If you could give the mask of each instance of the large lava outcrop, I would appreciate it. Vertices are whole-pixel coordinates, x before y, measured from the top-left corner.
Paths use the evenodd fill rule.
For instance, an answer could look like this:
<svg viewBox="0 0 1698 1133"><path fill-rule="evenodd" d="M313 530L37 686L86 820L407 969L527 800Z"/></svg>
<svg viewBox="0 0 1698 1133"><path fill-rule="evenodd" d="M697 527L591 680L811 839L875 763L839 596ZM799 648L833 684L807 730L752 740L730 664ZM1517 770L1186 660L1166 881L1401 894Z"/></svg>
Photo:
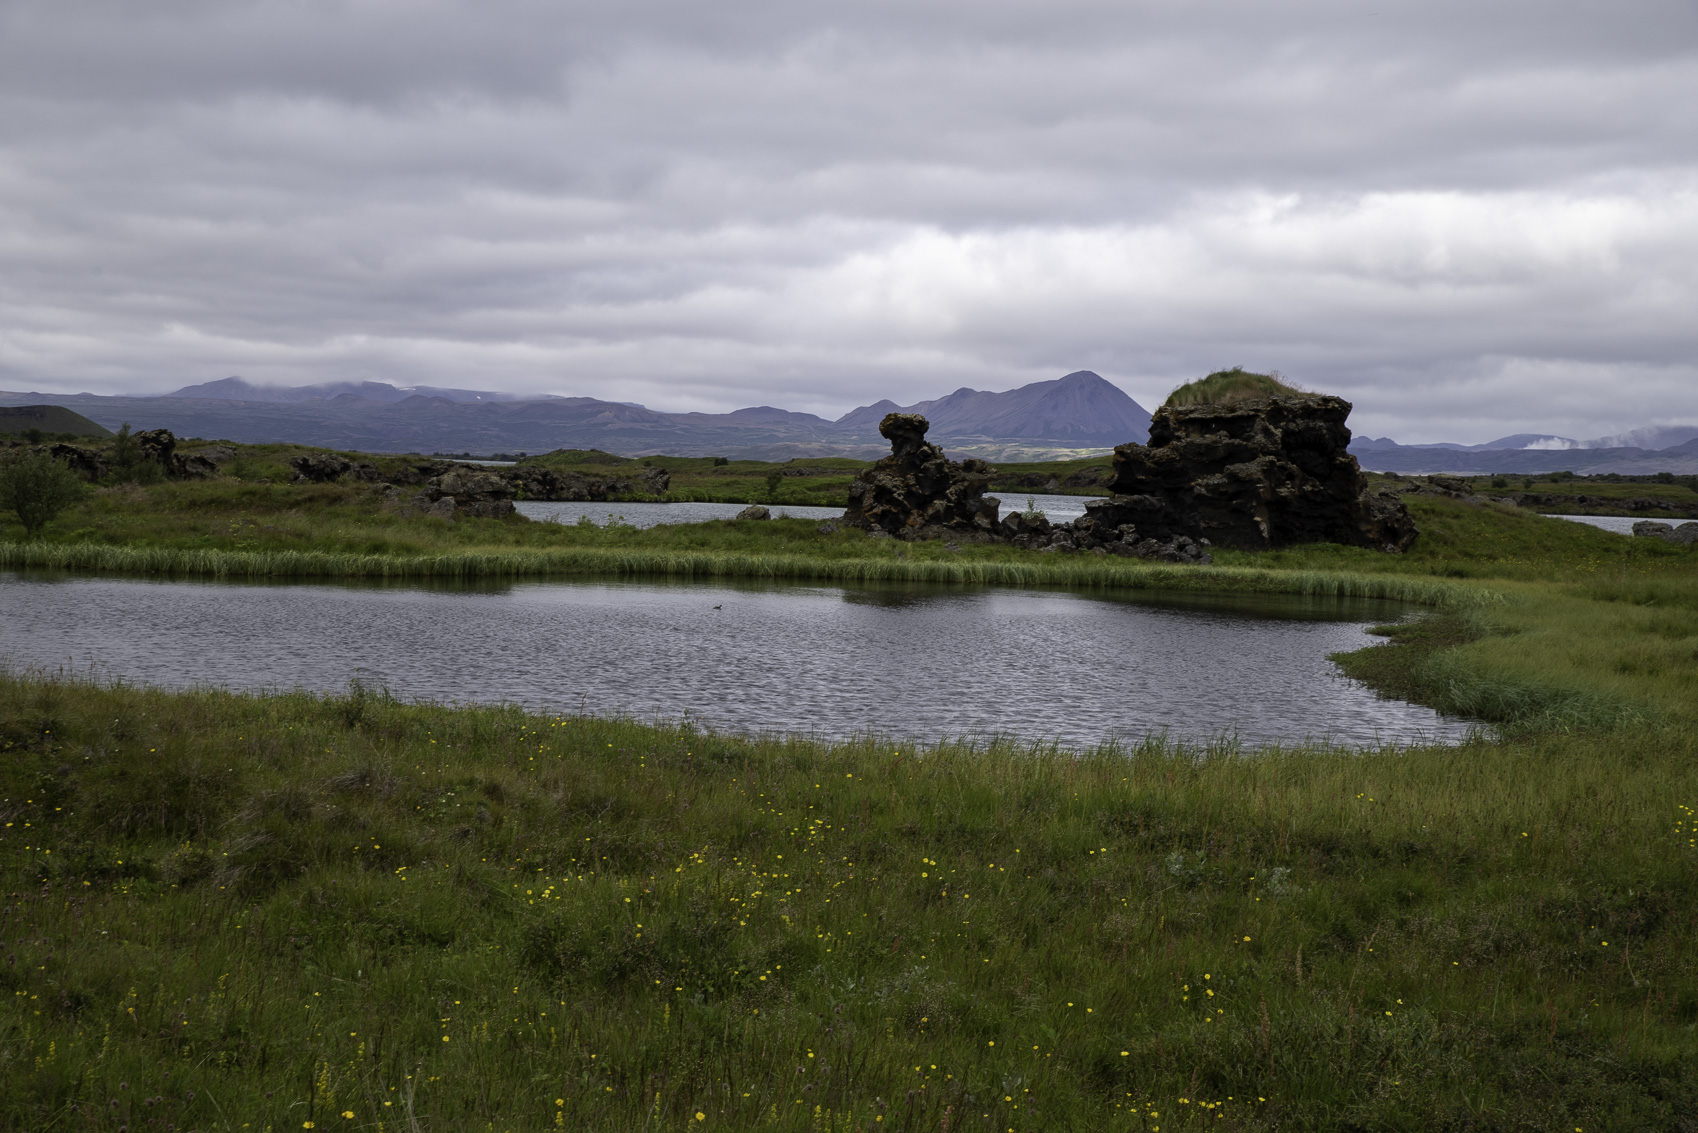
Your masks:
<svg viewBox="0 0 1698 1133"><path fill-rule="evenodd" d="M1348 453L1350 403L1335 396L1294 393L1221 403L1165 406L1154 414L1148 444L1125 444L1115 448L1110 499L1091 504L1074 528L1090 532L1123 531L1129 524L1140 538L1162 540L1182 535L1220 547L1257 550L1303 543L1332 542L1400 553L1412 544L1418 532L1402 502L1394 495L1371 492L1354 457Z"/></svg>

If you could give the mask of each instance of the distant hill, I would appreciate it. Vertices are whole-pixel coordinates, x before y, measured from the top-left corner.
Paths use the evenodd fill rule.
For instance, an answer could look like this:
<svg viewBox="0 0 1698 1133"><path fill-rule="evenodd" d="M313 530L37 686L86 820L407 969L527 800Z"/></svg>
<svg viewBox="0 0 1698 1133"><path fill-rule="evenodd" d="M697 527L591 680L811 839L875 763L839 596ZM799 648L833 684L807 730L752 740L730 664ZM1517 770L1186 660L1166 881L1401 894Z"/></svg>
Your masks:
<svg viewBox="0 0 1698 1133"><path fill-rule="evenodd" d="M998 393L963 388L939 399L901 406L887 400L851 411L835 423L839 428L876 431L878 423L888 412L922 413L931 421L930 440L963 443L994 441L1016 442L1041 440L1074 448L1109 447L1130 441L1144 441L1148 436L1151 414L1118 387L1090 371L1077 371L1058 379L1028 384L1015 390Z"/></svg>
<svg viewBox="0 0 1698 1133"><path fill-rule="evenodd" d="M1485 445L1465 446L1444 443L1403 446L1387 438L1355 438L1349 449L1365 470L1411 474L1444 473L1467 474L1537 474L1564 471L1585 475L1617 473L1631 476L1667 472L1682 475L1698 474L1698 431L1694 431L1694 439L1658 450L1632 446L1594 447L1592 442L1567 442L1565 447L1557 444L1565 439L1524 433ZM1640 432L1661 435L1679 432L1672 429ZM1513 447L1503 447L1505 442L1527 442Z"/></svg>
<svg viewBox="0 0 1698 1133"><path fill-rule="evenodd" d="M39 404L0 407L0 434L21 434L32 428L51 434L71 434L79 436L109 437L113 435L110 430L82 415L59 405Z"/></svg>
<svg viewBox="0 0 1698 1133"><path fill-rule="evenodd" d="M638 405L588 398L554 397L521 400L489 391L397 387L383 383L336 383L292 388L255 386L239 378L227 378L156 397L115 397L81 394L55 398L99 422L131 422L136 429L166 427L181 435L254 443L282 441L375 452L543 452L559 449L599 449L628 456L659 454L773 460L814 456L875 458L889 451L877 428L884 414L900 408L925 413L932 422L931 438L955 453L984 455L996 459L1041 459L1082 455L1148 436L1149 414L1122 390L1087 370L1003 392L964 390L904 408L885 402L855 410L835 421L766 405L721 414L660 412ZM0 403L40 399L40 394L0 394Z"/></svg>
<svg viewBox="0 0 1698 1133"><path fill-rule="evenodd" d="M987 439L1068 441L1075 447L1108 446L1147 439L1152 415L1118 387L1089 371L1077 371L1054 381L1037 382L1003 394L959 390L928 406L933 434L943 438L981 437Z"/></svg>
<svg viewBox="0 0 1698 1133"><path fill-rule="evenodd" d="M266 386L251 384L238 376L185 387L165 396L175 398L208 399L233 401L293 403L351 397L360 400L383 402L399 402L413 396L437 397L457 402L506 401L520 400L514 396L495 392L434 387L399 387L379 382L329 383L298 387Z"/></svg>

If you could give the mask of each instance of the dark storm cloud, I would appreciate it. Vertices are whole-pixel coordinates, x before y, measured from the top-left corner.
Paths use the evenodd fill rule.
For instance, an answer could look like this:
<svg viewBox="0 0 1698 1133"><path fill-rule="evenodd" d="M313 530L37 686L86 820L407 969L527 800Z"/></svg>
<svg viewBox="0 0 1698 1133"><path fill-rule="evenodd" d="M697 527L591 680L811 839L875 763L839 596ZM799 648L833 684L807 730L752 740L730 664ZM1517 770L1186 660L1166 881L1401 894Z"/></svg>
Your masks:
<svg viewBox="0 0 1698 1133"><path fill-rule="evenodd" d="M1225 364L1270 367L1356 399L1358 428L1408 439L1480 439L1520 429L1591 436L1657 421L1698 420L1698 115L1698 12L1691 4L1027 3L484 3L408 0L51 3L0 0L0 387L155 391L231 373L287 383L355 378L587 394L681 409L766 402L833 413L885 395L908 401L966 384L993 389L1089 366L1149 401L1180 380Z"/></svg>

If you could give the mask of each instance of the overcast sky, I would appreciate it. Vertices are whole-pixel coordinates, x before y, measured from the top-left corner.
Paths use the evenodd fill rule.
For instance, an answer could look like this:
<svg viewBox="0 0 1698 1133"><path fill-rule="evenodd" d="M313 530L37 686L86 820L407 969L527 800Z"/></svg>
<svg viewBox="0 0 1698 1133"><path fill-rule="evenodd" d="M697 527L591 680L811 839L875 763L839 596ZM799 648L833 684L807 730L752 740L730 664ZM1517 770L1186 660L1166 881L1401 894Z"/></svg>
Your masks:
<svg viewBox="0 0 1698 1133"><path fill-rule="evenodd" d="M1474 443L1517 430L1592 437L1643 425L1698 422L1698 4L1664 1L1040 0L0 0L0 389L147 393L236 374L258 382L382 381L594 396L679 411L770 404L832 416L885 396L906 403L964 386L994 390L1092 368L1152 407L1178 382L1238 363L1353 399L1358 433Z"/></svg>

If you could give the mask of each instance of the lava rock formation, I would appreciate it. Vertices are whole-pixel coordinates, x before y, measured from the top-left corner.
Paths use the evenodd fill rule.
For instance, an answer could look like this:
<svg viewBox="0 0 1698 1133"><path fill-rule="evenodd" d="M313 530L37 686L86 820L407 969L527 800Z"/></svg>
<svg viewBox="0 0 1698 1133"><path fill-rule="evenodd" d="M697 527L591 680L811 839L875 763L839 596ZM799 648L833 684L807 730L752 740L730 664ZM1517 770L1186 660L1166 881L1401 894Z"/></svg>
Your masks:
<svg viewBox="0 0 1698 1133"><path fill-rule="evenodd" d="M1655 538L1678 545L1691 546L1698 545L1698 522L1687 522L1677 526L1658 521L1640 521L1633 524L1632 531L1633 536Z"/></svg>
<svg viewBox="0 0 1698 1133"><path fill-rule="evenodd" d="M662 468L644 467L635 472L636 480L592 475L566 469L522 464L515 467L501 470L499 474L515 485L525 499L552 501L603 501L636 493L663 498L670 487L670 474Z"/></svg>
<svg viewBox="0 0 1698 1133"><path fill-rule="evenodd" d="M1128 443L1114 449L1111 498L1087 505L1087 514L1072 525L1077 536L1135 547L1152 540L1159 546L1177 545L1176 540L1255 551L1301 543L1332 542L1398 553L1410 547L1419 532L1395 493L1371 493L1354 457L1348 453L1350 403L1335 396L1297 394L1211 404L1161 407L1154 416L1148 445Z"/></svg>
<svg viewBox="0 0 1698 1133"><path fill-rule="evenodd" d="M982 495L990 483L991 467L981 460L950 461L939 447L924 440L930 424L923 415L891 412L880 421L879 432L892 443L892 454L857 475L849 490L849 504L842 521L847 525L905 539L956 538L983 542L998 538L997 519L1000 500Z"/></svg>
<svg viewBox="0 0 1698 1133"><path fill-rule="evenodd" d="M184 456L176 452L177 438L169 429L160 428L138 432L134 435L144 457L158 462L168 477L175 479L201 479L217 475L216 465L205 457L197 455Z"/></svg>

